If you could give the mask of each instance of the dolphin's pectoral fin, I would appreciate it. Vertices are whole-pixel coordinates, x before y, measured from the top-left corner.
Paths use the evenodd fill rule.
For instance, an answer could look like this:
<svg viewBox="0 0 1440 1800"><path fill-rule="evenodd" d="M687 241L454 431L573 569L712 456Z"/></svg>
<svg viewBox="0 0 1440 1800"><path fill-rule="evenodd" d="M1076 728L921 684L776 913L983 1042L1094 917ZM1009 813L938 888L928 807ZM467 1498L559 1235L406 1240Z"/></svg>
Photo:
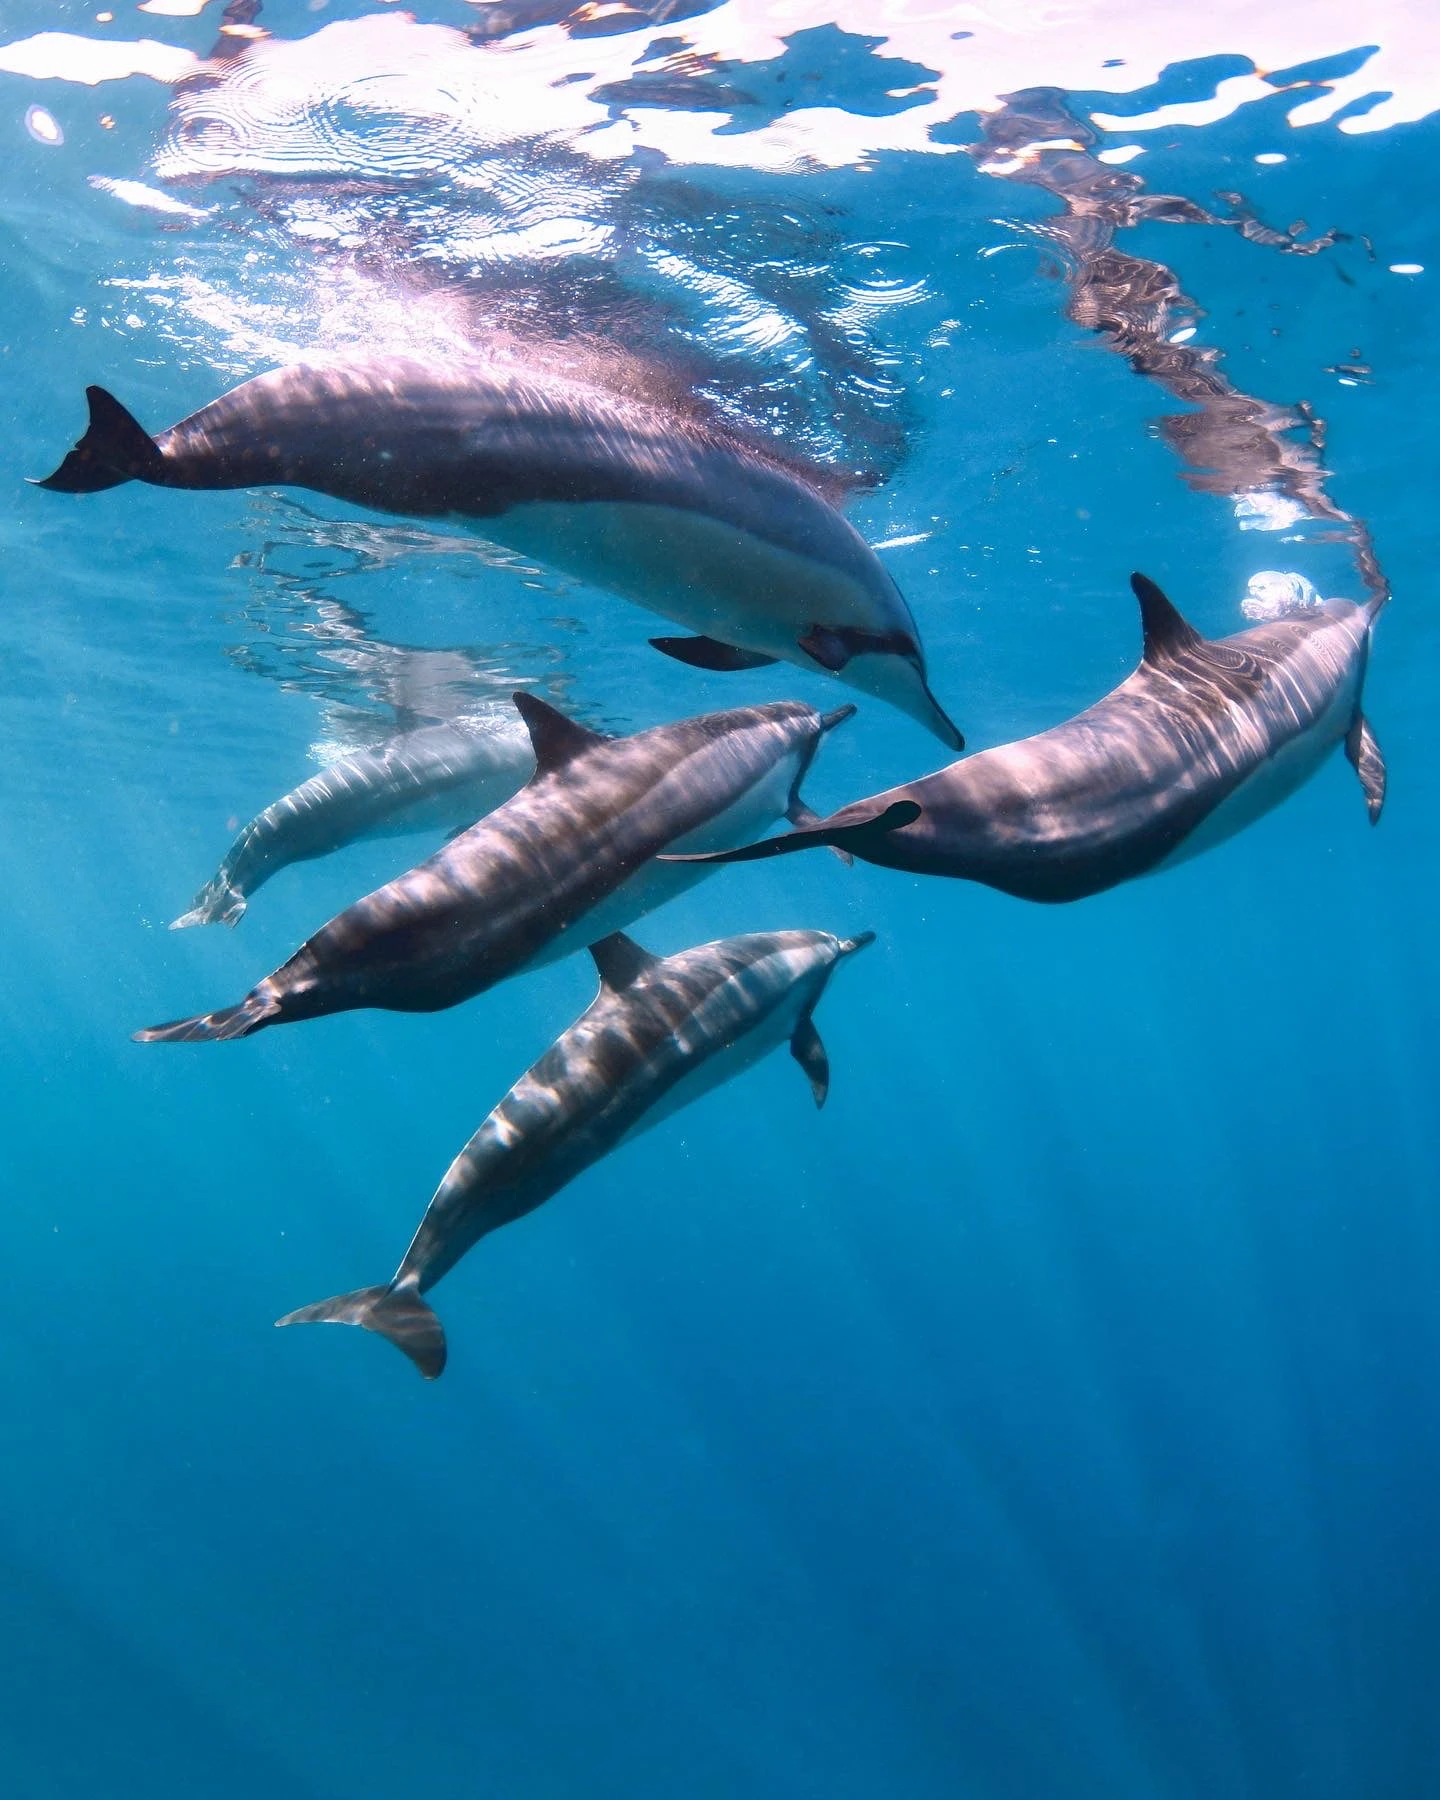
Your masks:
<svg viewBox="0 0 1440 1800"><path fill-rule="evenodd" d="M829 1067L828 1056L811 1017L807 1014L797 1025L791 1039L791 1053L808 1078L817 1107L823 1107L828 1096L829 1080Z"/></svg>
<svg viewBox="0 0 1440 1800"><path fill-rule="evenodd" d="M796 640L797 646L822 668L831 673L839 673L850 659L853 650L839 631L814 623Z"/></svg>
<svg viewBox="0 0 1440 1800"><path fill-rule="evenodd" d="M446 1347L442 1323L411 1281L395 1281L384 1285L356 1290L297 1310L276 1321L277 1327L312 1322L332 1322L358 1325L388 1339L408 1357L426 1379L435 1379L444 1371Z"/></svg>
<svg viewBox="0 0 1440 1800"><path fill-rule="evenodd" d="M1153 664L1164 661L1203 642L1202 637L1183 617L1157 584L1141 573L1131 575L1131 586L1140 607L1144 640L1143 662Z"/></svg>
<svg viewBox="0 0 1440 1800"><path fill-rule="evenodd" d="M903 800L891 803L870 816L840 826L822 821L816 828L795 831L787 835L763 840L734 849L703 853L660 855L656 861L725 864L758 860L817 847L844 848L863 858L892 832L914 823L924 811L915 801Z"/></svg>
<svg viewBox="0 0 1440 1800"><path fill-rule="evenodd" d="M689 666L714 672L737 672L770 666L779 661L777 657L732 646L706 636L662 637L649 639L650 644L661 653Z"/></svg>
<svg viewBox="0 0 1440 1800"><path fill-rule="evenodd" d="M1345 740L1345 754L1358 774L1365 796L1369 818L1372 825L1379 823L1386 795L1387 776L1384 758L1377 741L1363 713L1357 710Z"/></svg>
<svg viewBox="0 0 1440 1800"><path fill-rule="evenodd" d="M53 474L33 484L53 491L79 493L102 491L135 478L156 483L163 482L164 458L158 446L131 414L104 389L93 385L86 390L90 418L85 433Z"/></svg>
<svg viewBox="0 0 1440 1800"><path fill-rule="evenodd" d="M621 932L615 932L588 947L602 984L613 991L619 992L628 987L642 974L660 960Z"/></svg>
<svg viewBox="0 0 1440 1800"><path fill-rule="evenodd" d="M797 796L791 800L785 814L787 821L798 830L813 830L822 826L821 818ZM854 859L851 853L836 843L829 846L838 859L847 867L853 866Z"/></svg>
<svg viewBox="0 0 1440 1800"><path fill-rule="evenodd" d="M531 693L518 689L511 698L528 730L535 756L537 778L550 774L565 766L577 756L609 740L607 734L596 732L582 725Z"/></svg>

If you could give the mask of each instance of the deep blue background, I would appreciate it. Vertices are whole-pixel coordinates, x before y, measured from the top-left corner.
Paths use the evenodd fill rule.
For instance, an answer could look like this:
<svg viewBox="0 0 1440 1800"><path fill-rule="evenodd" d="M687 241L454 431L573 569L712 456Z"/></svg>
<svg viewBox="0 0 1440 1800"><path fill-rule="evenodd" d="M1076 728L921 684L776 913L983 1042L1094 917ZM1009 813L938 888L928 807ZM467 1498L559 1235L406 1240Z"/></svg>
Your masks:
<svg viewBox="0 0 1440 1800"><path fill-rule="evenodd" d="M881 942L838 976L818 1015L835 1074L823 1115L781 1057L613 1158L527 1222L486 1242L438 1292L452 1363L436 1387L358 1332L273 1333L279 1312L390 1271L446 1162L509 1083L591 997L580 957L433 1019L357 1013L215 1049L140 1050L136 1025L235 998L336 907L425 848L379 846L277 878L237 932L165 933L243 818L304 775L315 706L222 654L262 638L274 585L233 559L264 530L254 497L125 490L79 502L21 488L73 440L86 379L107 382L157 428L230 382L150 332L103 329L110 266L169 254L166 234L84 188L93 114L120 115L134 173L164 124L162 89L59 92L0 76L9 170L3 213L0 672L0 1029L4 1029L0 1751L7 1789L46 1796L729 1796L1014 1800L1421 1800L1440 1791L1440 1462L1434 909L1433 280L1388 275L1390 260L1440 266L1434 123L1351 139L1326 126L1288 134L1283 168L1252 165L1283 127L1263 106L1157 145L1142 171L1160 191L1242 186L1267 213L1369 234L1380 261L1283 260L1225 233L1150 227L1127 241L1177 267L1241 385L1326 412L1337 498L1371 521L1397 596L1380 629L1366 706L1389 761L1392 799L1377 832L1342 761L1245 837L1174 873L1062 910L810 857L722 873L636 932L659 951L763 926L875 927ZM1287 554L1185 487L1146 423L1165 403L1062 318L1062 290L999 215L1040 218L1049 202L984 180L962 159L881 157L872 173L822 179L929 296L891 328L922 367L911 461L855 513L870 538L933 532L889 559L925 630L935 685L978 746L1044 727L1122 678L1138 648L1126 575L1145 569L1206 629L1234 630L1247 574ZM726 682L641 657L644 617L573 593L590 635L559 634L586 702L636 725L745 697L836 691L785 669ZM397 639L543 641L534 594L510 578L418 555L347 587ZM828 749L809 790L822 809L940 760L918 729L871 703ZM35 96L72 110L66 149L33 146L18 121ZM1347 390L1322 369L1360 347L1375 383Z"/></svg>

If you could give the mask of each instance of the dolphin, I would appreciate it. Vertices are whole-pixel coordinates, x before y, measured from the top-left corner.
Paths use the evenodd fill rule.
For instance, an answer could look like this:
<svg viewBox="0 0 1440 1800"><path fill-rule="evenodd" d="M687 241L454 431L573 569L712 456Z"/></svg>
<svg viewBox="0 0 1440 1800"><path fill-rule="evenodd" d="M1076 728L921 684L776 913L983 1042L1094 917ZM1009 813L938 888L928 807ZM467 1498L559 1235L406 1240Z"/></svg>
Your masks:
<svg viewBox="0 0 1440 1800"><path fill-rule="evenodd" d="M365 1007L424 1012L451 1007L525 968L549 962L623 927L688 887L708 871L653 861L667 847L710 849L742 842L783 814L802 824L814 818L797 791L823 736L855 710L848 706L826 716L799 702L777 702L703 715L617 739L587 729L529 693L517 692L513 699L531 733L537 773L519 793L416 867L343 910L235 1006L136 1032L140 1042L218 1040L243 1037L271 1025Z"/></svg>
<svg viewBox="0 0 1440 1800"><path fill-rule="evenodd" d="M726 852L677 858L701 863L745 861L823 845L848 848L865 860L897 869L977 881L1023 898L1045 902L1073 901L1188 859L1234 835L1300 787L1341 742L1362 783L1371 824L1378 822L1386 793L1385 761L1360 705L1372 628L1383 599L1361 605L1334 599L1219 640L1206 640L1190 626L1154 583L1138 573L1130 578L1142 614L1144 653L1137 671L1093 707L1051 730L959 760L938 772L852 804L794 834Z"/></svg>
<svg viewBox="0 0 1440 1800"><path fill-rule="evenodd" d="M236 926L253 894L278 871L296 862L319 858L360 839L404 835L417 831L462 829L511 797L535 769L530 740L519 719L507 710L494 717L465 717L400 733L376 748L355 751L335 761L262 810L239 833L216 873L195 897L191 909L172 921L171 930L219 922Z"/></svg>
<svg viewBox="0 0 1440 1800"><path fill-rule="evenodd" d="M402 356L363 360L287 367L249 380L153 439L105 389L88 387L88 429L56 471L36 485L64 493L96 492L135 479L165 487L205 490L293 484L392 514L470 522L495 542L638 603L699 635L651 639L655 647L687 664L715 670L753 668L779 660L830 673L910 714L953 749L964 739L931 695L915 620L877 556L818 487L818 475L713 423L561 375L477 362L440 365Z"/></svg>
<svg viewBox="0 0 1440 1800"><path fill-rule="evenodd" d="M447 1170L393 1279L386 1284L339 1295L285 1315L278 1326L327 1321L359 1325L389 1339L431 1380L445 1368L446 1344L440 1321L423 1296L485 1235L531 1212L609 1152L737 1074L786 1041L807 1077L818 1106L828 1093L829 1063L811 1016L838 961L873 942L873 932L842 940L820 931L791 930L734 936L658 959L618 932L590 946L602 984L593 1003L501 1100Z"/></svg>

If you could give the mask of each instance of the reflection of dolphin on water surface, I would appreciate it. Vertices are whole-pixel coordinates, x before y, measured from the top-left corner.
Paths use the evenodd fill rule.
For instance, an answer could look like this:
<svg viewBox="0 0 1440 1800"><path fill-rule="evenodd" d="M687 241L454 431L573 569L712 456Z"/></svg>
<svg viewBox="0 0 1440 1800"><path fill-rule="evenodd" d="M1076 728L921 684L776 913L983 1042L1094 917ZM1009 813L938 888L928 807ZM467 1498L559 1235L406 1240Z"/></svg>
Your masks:
<svg viewBox="0 0 1440 1800"><path fill-rule="evenodd" d="M429 1379L440 1375L447 1356L443 1329L423 1296L485 1235L531 1212L614 1148L736 1075L785 1042L808 1078L818 1105L828 1092L828 1059L811 1017L838 961L873 941L873 933L841 940L820 931L792 930L730 937L661 960L618 933L592 946L602 988L589 1008L498 1104L448 1169L393 1280L301 1308L276 1323L336 1322L363 1326L394 1342Z"/></svg>
<svg viewBox="0 0 1440 1800"><path fill-rule="evenodd" d="M1381 600L1362 606L1335 599L1217 641L1204 639L1183 619L1156 585L1138 574L1131 578L1142 612L1145 654L1128 680L1086 711L1051 730L962 759L938 772L852 804L792 835L691 860L714 863L752 860L820 845L842 846L880 866L975 880L1027 899L1057 902L1077 899L1189 858L1239 831L1303 785L1341 741L1362 782L1372 823L1379 819L1386 787L1383 757L1360 708L1371 630Z"/></svg>
<svg viewBox="0 0 1440 1800"><path fill-rule="evenodd" d="M106 390L90 387L90 424L76 448L41 486L61 492L98 492L135 478L162 487L206 490L292 484L394 514L469 521L510 549L615 592L699 634L651 641L682 662L713 670L753 668L778 660L829 673L908 712L954 749L964 740L931 695L915 621L880 560L816 485L818 477L717 425L563 376L485 364L436 364L392 356L364 361L288 367L248 381L153 439Z"/></svg>

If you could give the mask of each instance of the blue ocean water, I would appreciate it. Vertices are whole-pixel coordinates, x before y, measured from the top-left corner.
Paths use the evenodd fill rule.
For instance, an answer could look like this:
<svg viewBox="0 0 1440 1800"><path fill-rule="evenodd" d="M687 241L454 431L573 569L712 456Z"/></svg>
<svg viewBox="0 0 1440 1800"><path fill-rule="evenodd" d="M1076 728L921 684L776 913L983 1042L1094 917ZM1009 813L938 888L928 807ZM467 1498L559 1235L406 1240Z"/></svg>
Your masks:
<svg viewBox="0 0 1440 1800"><path fill-rule="evenodd" d="M3 601L4 1446L0 1501L0 1750L7 1791L48 1796L823 1796L827 1800L1423 1800L1440 1792L1440 1463L1432 714L1433 284L1440 262L1433 31L1415 7L1215 7L1201 20L1075 8L677 6L277 4L117 11L9 0L0 50ZM818 1016L834 1073L824 1112L780 1055L620 1152L470 1256L438 1293L452 1360L433 1386L373 1337L269 1328L290 1307L388 1275L454 1151L594 992L581 955L433 1017L357 1011L230 1046L137 1048L135 1027L236 998L344 903L428 853L425 839L368 843L278 875L236 931L166 931L246 818L316 768L311 750L416 702L536 688L619 730L754 699L844 697L791 667L711 676L653 656L648 615L465 540L300 493L39 492L101 382L157 430L242 379L308 351L583 329L792 448L867 475L849 510L911 601L937 690L977 749L1044 729L1122 680L1139 652L1129 572L1144 570L1209 634L1238 630L1249 577L1276 568L1353 599L1389 582L1365 699L1392 783L1378 831L1339 756L1279 811L1194 863L1067 907L810 855L722 871L634 930L658 952L761 927L874 928L880 942L838 974ZM1153 341L1213 348L1234 391L1325 418L1318 480L1203 478L1154 422L1195 408L1135 371L1073 303L1107 234L1063 233L1072 155L1219 216L1342 238L1311 255L1205 220L1124 223L1113 247L1171 272L1194 309L1146 314ZM806 793L821 812L945 759L916 724L872 701L822 752ZM1035 88L1072 123L996 138ZM1307 439L1302 420L1234 448L1237 467Z"/></svg>

